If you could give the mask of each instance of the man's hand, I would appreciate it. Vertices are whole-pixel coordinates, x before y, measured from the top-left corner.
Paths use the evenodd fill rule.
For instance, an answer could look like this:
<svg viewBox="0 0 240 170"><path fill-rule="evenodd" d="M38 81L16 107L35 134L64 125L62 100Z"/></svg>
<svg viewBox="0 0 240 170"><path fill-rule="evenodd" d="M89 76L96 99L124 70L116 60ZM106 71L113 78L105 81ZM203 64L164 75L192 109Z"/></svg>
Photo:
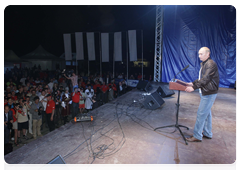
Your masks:
<svg viewBox="0 0 240 170"><path fill-rule="evenodd" d="M190 83L185 83L189 86L193 86L193 83L191 81Z"/></svg>
<svg viewBox="0 0 240 170"><path fill-rule="evenodd" d="M193 87L190 86L186 88L185 91L188 92L193 92L194 91Z"/></svg>
<svg viewBox="0 0 240 170"><path fill-rule="evenodd" d="M13 120L10 120L10 123L13 123Z"/></svg>
<svg viewBox="0 0 240 170"><path fill-rule="evenodd" d="M52 115L50 120L53 121L53 117Z"/></svg>

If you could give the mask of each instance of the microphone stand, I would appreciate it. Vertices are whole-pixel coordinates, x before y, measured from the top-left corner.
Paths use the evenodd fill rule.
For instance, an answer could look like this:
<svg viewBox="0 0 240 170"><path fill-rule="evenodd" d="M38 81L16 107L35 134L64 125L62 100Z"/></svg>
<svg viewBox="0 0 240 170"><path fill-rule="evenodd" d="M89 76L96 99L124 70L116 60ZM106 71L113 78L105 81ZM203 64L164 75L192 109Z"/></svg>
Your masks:
<svg viewBox="0 0 240 170"><path fill-rule="evenodd" d="M187 129L188 131L189 129L189 128L185 126L181 125L178 124L179 111L180 103L179 105L180 95L180 90L178 90L178 97L176 105L177 106L176 119L176 123L173 125L164 126L155 128L154 131L157 131L155 130L169 127L173 127L177 128L184 140L186 144L187 146L188 144L188 142L187 142L185 137L180 128L181 127L183 127ZM189 65L187 66L178 73L177 75L181 72L185 70L187 68L188 68ZM175 77L177 76L174 76L174 80L175 82Z"/></svg>

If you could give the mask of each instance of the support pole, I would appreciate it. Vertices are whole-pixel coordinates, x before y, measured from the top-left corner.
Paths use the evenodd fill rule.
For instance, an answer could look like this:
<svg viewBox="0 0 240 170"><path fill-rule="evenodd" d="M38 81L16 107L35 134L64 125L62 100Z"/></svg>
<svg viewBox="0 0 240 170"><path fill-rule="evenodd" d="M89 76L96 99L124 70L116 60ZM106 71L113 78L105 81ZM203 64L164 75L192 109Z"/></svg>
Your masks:
<svg viewBox="0 0 240 170"><path fill-rule="evenodd" d="M129 77L128 74L128 32L126 32L126 50L127 62L126 61L127 65L127 85L129 85L128 78Z"/></svg>
<svg viewBox="0 0 240 170"><path fill-rule="evenodd" d="M101 34L99 31L99 45L100 51L99 49L100 53L100 75L102 78L102 54L101 49L102 51L101 46Z"/></svg>
<svg viewBox="0 0 240 170"><path fill-rule="evenodd" d="M142 44L142 81L143 79L143 30L141 30L141 34Z"/></svg>

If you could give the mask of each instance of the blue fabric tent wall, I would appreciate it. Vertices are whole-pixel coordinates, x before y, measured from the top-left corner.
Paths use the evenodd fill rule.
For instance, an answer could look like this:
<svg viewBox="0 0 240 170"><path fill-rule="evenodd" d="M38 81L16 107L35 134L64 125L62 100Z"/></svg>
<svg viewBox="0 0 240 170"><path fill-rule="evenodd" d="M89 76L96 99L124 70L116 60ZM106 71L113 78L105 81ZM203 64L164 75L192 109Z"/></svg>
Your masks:
<svg viewBox="0 0 240 170"><path fill-rule="evenodd" d="M204 46L209 47L211 51L211 58L217 63L220 77L220 87L231 87L235 83L236 77L236 9L232 6L217 6L164 6L164 17L162 63L162 82L168 82L183 68L189 64L189 68L175 78L177 78L187 82L191 82L198 78L198 75L200 67L200 61L198 57L198 50Z"/></svg>

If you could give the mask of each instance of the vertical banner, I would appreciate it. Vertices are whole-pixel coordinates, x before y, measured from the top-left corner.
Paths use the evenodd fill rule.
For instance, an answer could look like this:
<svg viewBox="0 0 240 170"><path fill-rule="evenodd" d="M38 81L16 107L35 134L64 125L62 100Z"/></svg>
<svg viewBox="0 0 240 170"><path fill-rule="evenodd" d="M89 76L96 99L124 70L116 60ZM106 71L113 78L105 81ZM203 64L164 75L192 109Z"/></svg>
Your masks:
<svg viewBox="0 0 240 170"><path fill-rule="evenodd" d="M114 35L114 53L115 61L122 61L122 36L121 32L115 32Z"/></svg>
<svg viewBox="0 0 240 170"><path fill-rule="evenodd" d="M76 60L84 60L84 55L83 40L83 33L81 32L77 32L75 33L76 47Z"/></svg>
<svg viewBox="0 0 240 170"><path fill-rule="evenodd" d="M71 40L71 34L63 34L64 42L65 56L65 60L72 60L72 55Z"/></svg>
<svg viewBox="0 0 240 170"><path fill-rule="evenodd" d="M129 47L130 61L137 61L137 49L136 34L136 30L129 30L128 33L129 43Z"/></svg>
<svg viewBox="0 0 240 170"><path fill-rule="evenodd" d="M91 61L95 60L95 46L94 37L94 33L87 33L87 41L88 55L88 60Z"/></svg>
<svg viewBox="0 0 240 170"><path fill-rule="evenodd" d="M109 62L109 33L101 33L101 40L102 54L102 62Z"/></svg>

